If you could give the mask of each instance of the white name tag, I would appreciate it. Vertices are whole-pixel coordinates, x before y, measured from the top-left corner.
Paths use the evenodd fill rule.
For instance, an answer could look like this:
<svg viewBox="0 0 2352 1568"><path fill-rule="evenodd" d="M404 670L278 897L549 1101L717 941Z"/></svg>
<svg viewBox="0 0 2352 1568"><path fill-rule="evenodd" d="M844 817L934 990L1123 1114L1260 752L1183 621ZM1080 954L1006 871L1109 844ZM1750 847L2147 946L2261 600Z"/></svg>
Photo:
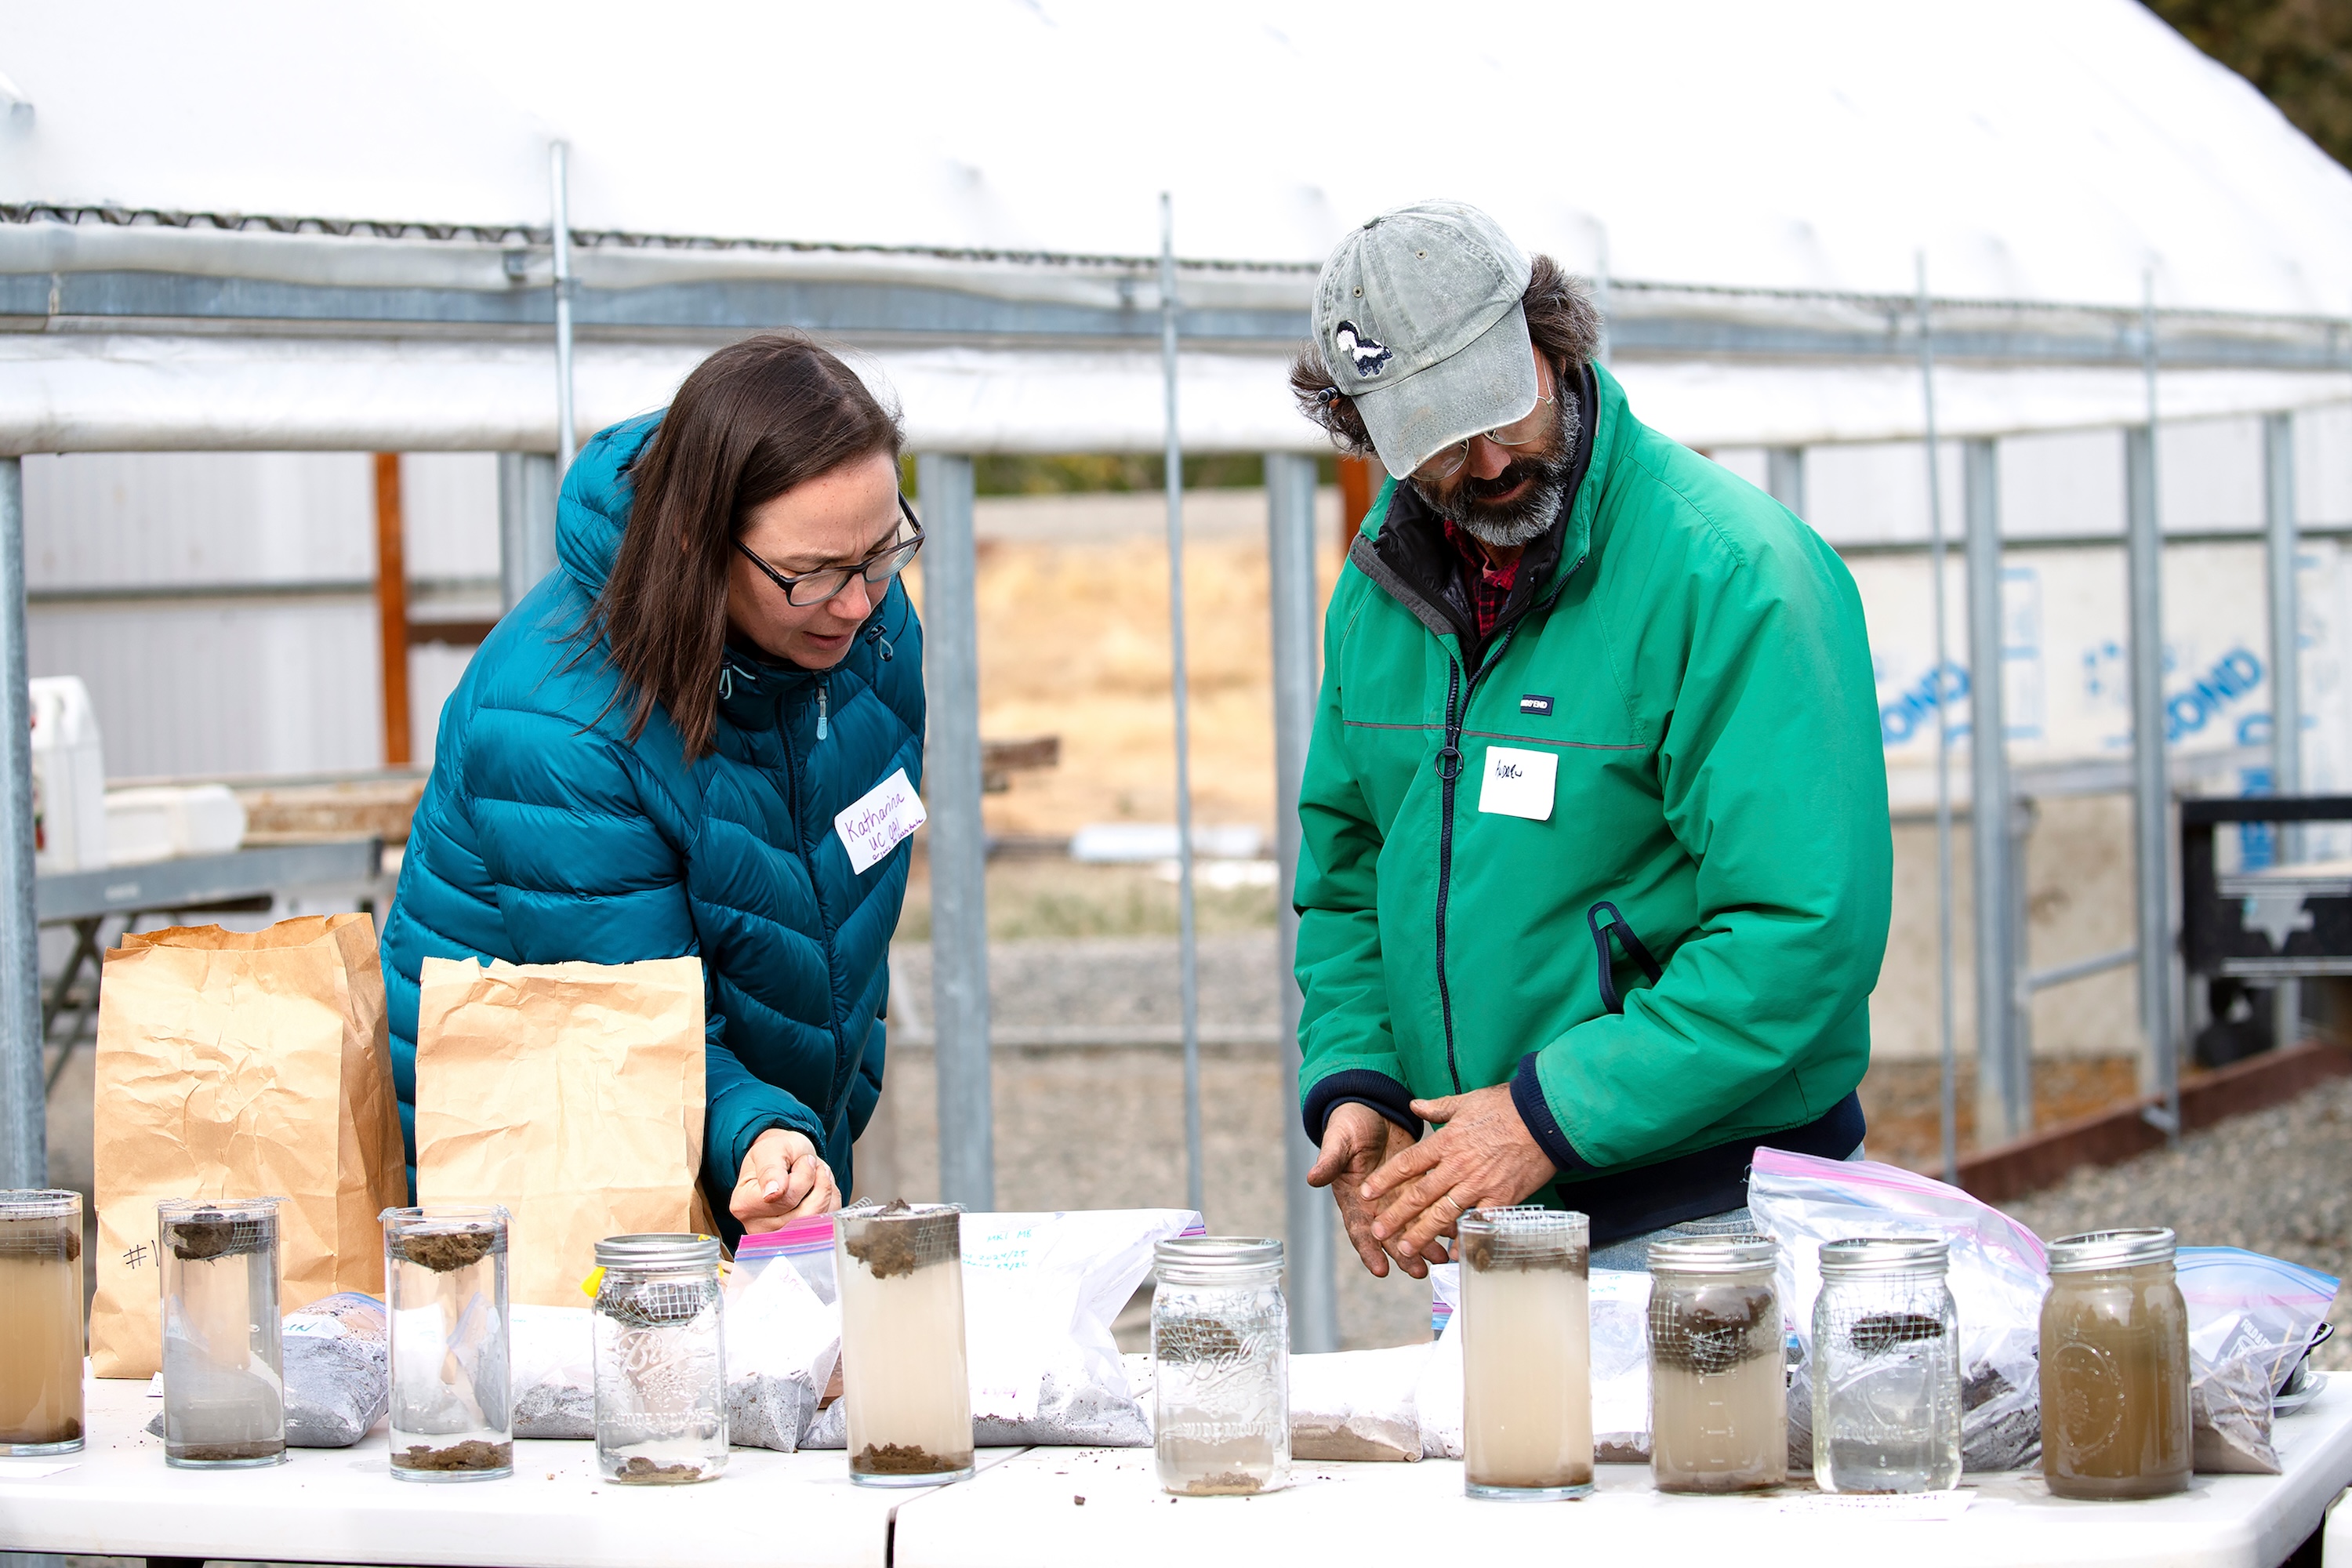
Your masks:
<svg viewBox="0 0 2352 1568"><path fill-rule="evenodd" d="M1487 751L1479 804L1480 812L1508 815L1538 821L1548 820L1552 812L1558 756L1555 752L1490 745Z"/></svg>
<svg viewBox="0 0 2352 1568"><path fill-rule="evenodd" d="M835 817L835 830L846 848L854 873L862 874L880 860L927 820L921 800L901 768Z"/></svg>

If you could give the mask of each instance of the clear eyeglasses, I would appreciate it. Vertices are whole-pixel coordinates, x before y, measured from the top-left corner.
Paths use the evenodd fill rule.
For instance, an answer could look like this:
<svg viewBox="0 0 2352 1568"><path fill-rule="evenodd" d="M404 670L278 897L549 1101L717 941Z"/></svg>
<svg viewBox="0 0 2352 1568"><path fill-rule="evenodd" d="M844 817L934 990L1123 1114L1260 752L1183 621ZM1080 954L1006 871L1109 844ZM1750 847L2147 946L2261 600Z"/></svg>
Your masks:
<svg viewBox="0 0 2352 1568"><path fill-rule="evenodd" d="M1413 471L1413 479L1429 482L1440 482L1453 479L1465 466L1472 439L1482 439L1508 448L1537 443L1549 432L1556 419L1557 384L1548 365L1538 360L1544 382L1549 384L1529 413L1510 424L1480 432L1443 447Z"/></svg>
<svg viewBox="0 0 2352 1568"><path fill-rule="evenodd" d="M839 594L855 575L872 584L887 584L900 574L911 562L924 542L924 531L903 495L898 500L906 530L889 546L860 562L846 566L830 567L795 575L779 572L738 538L734 547L786 594L787 602L797 608L820 605Z"/></svg>

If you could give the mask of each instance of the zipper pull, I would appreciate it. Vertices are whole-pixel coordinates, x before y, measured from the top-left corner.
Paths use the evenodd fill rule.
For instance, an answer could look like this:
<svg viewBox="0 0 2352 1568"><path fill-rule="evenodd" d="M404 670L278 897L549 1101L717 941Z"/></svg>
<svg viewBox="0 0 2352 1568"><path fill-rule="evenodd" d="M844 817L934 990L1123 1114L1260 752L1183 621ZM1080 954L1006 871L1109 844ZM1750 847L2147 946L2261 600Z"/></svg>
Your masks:
<svg viewBox="0 0 2352 1568"><path fill-rule="evenodd" d="M733 668L731 661L722 659L722 666L720 680L720 694L722 700L731 698Z"/></svg>
<svg viewBox="0 0 2352 1568"><path fill-rule="evenodd" d="M865 628L864 635L866 641L877 646L880 659L885 662L892 660L895 655L895 646L884 634L878 615L875 619L869 621Z"/></svg>
<svg viewBox="0 0 2352 1568"><path fill-rule="evenodd" d="M827 708L828 700L828 684L821 681L817 689L816 700L817 714L814 737L820 742L827 738L828 731Z"/></svg>

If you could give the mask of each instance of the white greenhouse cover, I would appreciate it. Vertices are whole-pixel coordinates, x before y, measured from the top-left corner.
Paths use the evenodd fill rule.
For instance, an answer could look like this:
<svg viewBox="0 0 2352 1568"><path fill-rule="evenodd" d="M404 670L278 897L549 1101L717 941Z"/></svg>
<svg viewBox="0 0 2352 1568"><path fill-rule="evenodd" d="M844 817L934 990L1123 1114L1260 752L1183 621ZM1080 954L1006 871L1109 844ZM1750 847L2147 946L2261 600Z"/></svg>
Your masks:
<svg viewBox="0 0 2352 1568"><path fill-rule="evenodd" d="M852 5L718 0L690 7L261 0L226 9L139 0L102 6L0 0L0 72L32 110L0 115L0 202L462 226L545 226L548 142L569 140L575 230L1061 255L1147 255L1158 247L1156 194L1173 193L1179 251L1187 258L1313 264L1349 225L1403 200L1445 194L1486 205L1528 247L1619 279L1721 288L1908 293L1920 252L1939 298L2136 307L2148 273L2162 308L2337 317L2352 311L2352 176L2134 0L1471 0L1441 9L1381 0L1343 7L1296 0L919 0ZM483 447L550 440L551 393L524 346L44 335L0 345L0 447L12 450L140 445ZM1157 367L1150 353L877 350L872 363L898 385L919 444L1041 448L1157 444ZM1692 442L1854 439L1916 432L1916 383L1892 367L1649 360L1620 365L1643 416ZM1955 368L1945 422L1955 434L2137 418L2128 373ZM1274 354L1197 355L1186 367L1187 440L1197 446L1303 447ZM2184 372L2166 375L2167 414L2230 413L2345 397L2345 375ZM583 344L583 422L659 403L693 356L687 351ZM173 238L232 248L248 237L187 230ZM919 272L925 258L866 259Z"/></svg>

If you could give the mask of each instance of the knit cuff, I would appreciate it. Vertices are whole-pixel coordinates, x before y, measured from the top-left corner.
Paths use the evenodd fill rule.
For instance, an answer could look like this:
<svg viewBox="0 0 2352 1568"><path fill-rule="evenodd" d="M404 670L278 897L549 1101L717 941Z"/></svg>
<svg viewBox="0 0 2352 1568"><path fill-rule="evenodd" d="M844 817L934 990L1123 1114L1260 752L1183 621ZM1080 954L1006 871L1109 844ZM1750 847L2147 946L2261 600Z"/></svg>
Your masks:
<svg viewBox="0 0 2352 1568"><path fill-rule="evenodd" d="M1562 1176L1592 1170L1592 1164L1578 1154L1553 1114L1537 1075L1537 1053L1524 1056L1508 1086L1515 1108L1534 1139Z"/></svg>

